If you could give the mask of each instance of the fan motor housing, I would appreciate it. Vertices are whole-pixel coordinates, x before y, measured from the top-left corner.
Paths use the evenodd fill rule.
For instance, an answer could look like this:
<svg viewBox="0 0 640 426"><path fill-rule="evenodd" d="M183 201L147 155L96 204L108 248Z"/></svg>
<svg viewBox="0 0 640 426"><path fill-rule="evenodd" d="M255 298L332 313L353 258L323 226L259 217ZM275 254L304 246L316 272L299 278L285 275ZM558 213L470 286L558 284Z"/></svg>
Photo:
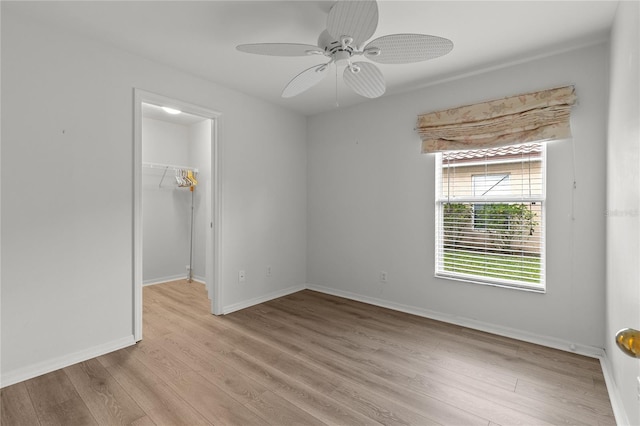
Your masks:
<svg viewBox="0 0 640 426"><path fill-rule="evenodd" d="M344 45L340 40L334 40L332 36L325 30L320 35L318 39L318 47L324 50L326 56L333 58L335 62L338 62L348 60L353 55L354 49L351 45Z"/></svg>

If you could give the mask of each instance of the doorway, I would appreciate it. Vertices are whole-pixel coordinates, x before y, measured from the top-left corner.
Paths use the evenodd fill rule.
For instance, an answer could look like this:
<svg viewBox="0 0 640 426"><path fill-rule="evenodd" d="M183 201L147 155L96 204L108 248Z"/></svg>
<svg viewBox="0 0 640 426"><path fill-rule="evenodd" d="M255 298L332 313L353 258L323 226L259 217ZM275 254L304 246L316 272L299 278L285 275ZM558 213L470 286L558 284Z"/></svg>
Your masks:
<svg viewBox="0 0 640 426"><path fill-rule="evenodd" d="M204 284L210 301L210 313L220 314L222 310L219 272L220 201L217 132L219 113L167 97L135 89L134 94L134 188L133 273L134 337L136 341L142 340L142 286L180 279L200 281Z"/></svg>

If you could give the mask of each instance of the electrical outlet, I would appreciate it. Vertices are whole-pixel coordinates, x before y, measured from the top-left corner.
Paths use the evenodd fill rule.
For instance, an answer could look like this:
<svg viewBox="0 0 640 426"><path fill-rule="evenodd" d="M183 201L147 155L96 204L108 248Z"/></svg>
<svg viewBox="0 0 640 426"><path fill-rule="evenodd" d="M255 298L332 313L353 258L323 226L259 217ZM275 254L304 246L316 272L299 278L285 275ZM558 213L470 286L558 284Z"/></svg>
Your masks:
<svg viewBox="0 0 640 426"><path fill-rule="evenodd" d="M244 270L240 270L238 274L238 279L240 283L245 282L246 282L246 275Z"/></svg>
<svg viewBox="0 0 640 426"><path fill-rule="evenodd" d="M266 269L266 275L267 277L271 277L272 275L272 268L271 266L267 266Z"/></svg>
<svg viewBox="0 0 640 426"><path fill-rule="evenodd" d="M383 271L381 271L379 277L380 282L383 283L387 283L388 281L388 277L387 272Z"/></svg>

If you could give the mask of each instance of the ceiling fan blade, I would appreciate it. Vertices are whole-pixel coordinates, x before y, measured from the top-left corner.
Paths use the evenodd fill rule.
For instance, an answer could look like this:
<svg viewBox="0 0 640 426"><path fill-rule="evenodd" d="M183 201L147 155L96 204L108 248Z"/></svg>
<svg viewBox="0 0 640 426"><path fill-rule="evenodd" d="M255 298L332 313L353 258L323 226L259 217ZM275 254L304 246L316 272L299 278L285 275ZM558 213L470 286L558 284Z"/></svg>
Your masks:
<svg viewBox="0 0 640 426"><path fill-rule="evenodd" d="M343 77L346 84L359 95L369 98L377 98L384 94L386 87L383 75L379 68L374 64L366 62L354 62L351 66L347 66L344 71Z"/></svg>
<svg viewBox="0 0 640 426"><path fill-rule="evenodd" d="M241 44L236 47L237 50L248 53L273 56L306 56L325 53L324 51L318 47L313 45L288 43L259 43L255 44Z"/></svg>
<svg viewBox="0 0 640 426"><path fill-rule="evenodd" d="M328 64L320 64L307 69L299 74L290 81L284 89L281 96L284 98L289 98L297 95L309 89L317 84L325 78L327 74Z"/></svg>
<svg viewBox="0 0 640 426"><path fill-rule="evenodd" d="M393 34L391 35L383 36L372 41L365 46L364 51L367 58L378 63L391 64L402 64L422 61L439 57L449 53L453 48L453 43L448 39L435 36L420 34Z"/></svg>
<svg viewBox="0 0 640 426"><path fill-rule="evenodd" d="M356 47L360 46L370 38L374 33L378 24L378 6L375 0L345 0L343 1L338 1L331 9L328 16L327 25L327 30L334 40L341 40L341 37L346 36L353 38L352 46Z"/></svg>

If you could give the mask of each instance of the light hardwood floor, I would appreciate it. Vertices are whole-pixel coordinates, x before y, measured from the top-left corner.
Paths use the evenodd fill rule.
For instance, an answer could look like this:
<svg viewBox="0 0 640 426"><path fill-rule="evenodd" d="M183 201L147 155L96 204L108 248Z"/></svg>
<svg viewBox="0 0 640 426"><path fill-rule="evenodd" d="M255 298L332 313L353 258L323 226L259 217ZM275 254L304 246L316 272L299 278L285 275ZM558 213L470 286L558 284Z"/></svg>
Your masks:
<svg viewBox="0 0 640 426"><path fill-rule="evenodd" d="M374 424L407 425L519 425L562 424L615 425L600 365L597 360L306 290L222 317L211 316L203 285L178 281L144 288L144 340L134 346L2 389L2 425L81 425L90 424L175 425L225 424L246 425L369 425Z"/></svg>

